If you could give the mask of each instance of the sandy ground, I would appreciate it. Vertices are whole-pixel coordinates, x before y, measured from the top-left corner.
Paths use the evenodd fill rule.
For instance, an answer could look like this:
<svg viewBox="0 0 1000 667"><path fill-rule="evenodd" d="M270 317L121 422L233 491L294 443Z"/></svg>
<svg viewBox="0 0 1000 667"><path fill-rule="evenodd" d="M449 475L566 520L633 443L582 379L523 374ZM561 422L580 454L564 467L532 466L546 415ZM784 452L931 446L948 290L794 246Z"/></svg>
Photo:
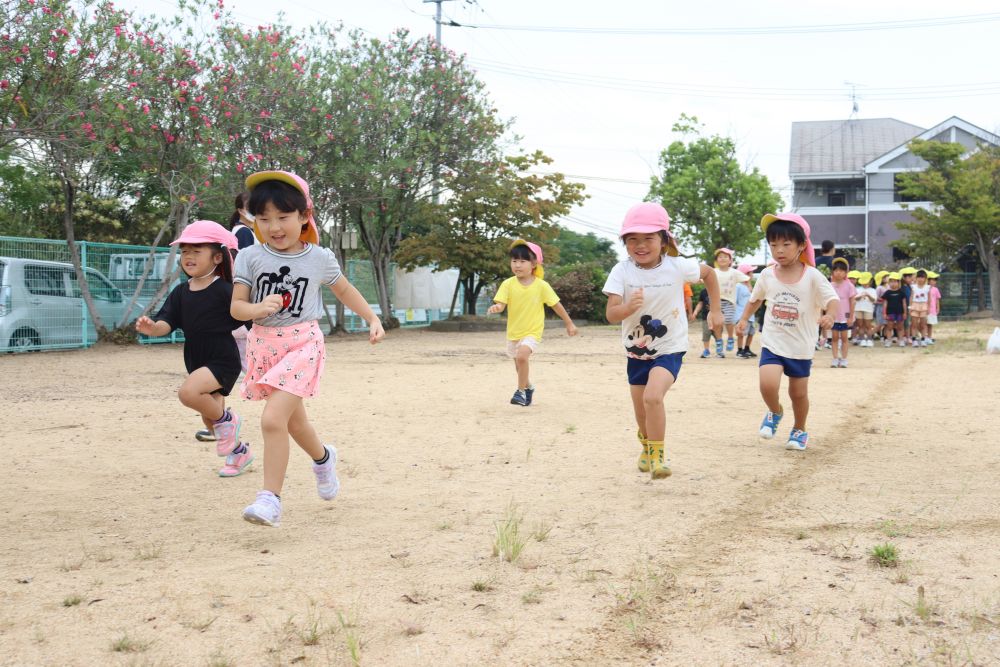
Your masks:
<svg viewBox="0 0 1000 667"><path fill-rule="evenodd" d="M192 439L199 421L175 400L183 369L180 347L112 348L0 357L3 482L0 486L0 665L509 665L1000 664L1000 357L983 354L989 322L943 325L937 346L924 350L851 349L849 370L829 369L829 352L819 353L811 385L810 449L801 455L755 437L762 412L754 361L696 359L697 339L667 404L672 478L654 482L634 468L638 451L615 328L585 328L577 339L551 332L533 363L537 402L528 409L507 404L514 385L512 364L502 355L503 335L394 332L375 349L358 337L328 340L329 361L320 396L307 404L313 422L341 451L342 493L332 504L318 500L306 455L293 450L280 529L252 526L239 517L261 483L260 463L239 479L219 479L214 447ZM518 518L524 549L512 564L492 554L497 523L511 512ZM260 450L259 405L236 400L247 421L244 433ZM873 546L895 546L897 566L877 567L870 559Z"/></svg>

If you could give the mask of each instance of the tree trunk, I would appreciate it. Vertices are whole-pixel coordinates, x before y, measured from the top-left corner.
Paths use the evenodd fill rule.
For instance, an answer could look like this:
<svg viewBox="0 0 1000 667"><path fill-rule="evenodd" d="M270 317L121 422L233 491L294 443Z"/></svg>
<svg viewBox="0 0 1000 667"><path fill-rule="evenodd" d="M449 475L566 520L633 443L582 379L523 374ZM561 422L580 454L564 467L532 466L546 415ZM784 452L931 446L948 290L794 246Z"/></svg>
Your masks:
<svg viewBox="0 0 1000 667"><path fill-rule="evenodd" d="M449 319L453 317L458 295L461 285L461 272L456 281L456 286L454 290L448 315Z"/></svg>
<svg viewBox="0 0 1000 667"><path fill-rule="evenodd" d="M182 270L179 264L163 281L144 309L141 315L148 315L152 310L166 295L170 289L172 284L180 275ZM186 203L172 204L171 217L174 219L177 236L186 227L191 205ZM178 246L172 246L167 261L168 266L172 265L173 261L176 257Z"/></svg>
<svg viewBox="0 0 1000 667"><path fill-rule="evenodd" d="M462 281L463 289L463 313L467 315L475 315L473 291L475 279L474 275L465 277Z"/></svg>
<svg viewBox="0 0 1000 667"><path fill-rule="evenodd" d="M389 291L389 273L391 269L387 253L380 252L372 256L372 265L377 289L383 327L387 330L399 327L399 320L393 316Z"/></svg>
<svg viewBox="0 0 1000 667"><path fill-rule="evenodd" d="M1000 320L1000 254L994 252L989 255L990 259L988 270L989 282L991 297L991 303L993 318Z"/></svg>
<svg viewBox="0 0 1000 667"><path fill-rule="evenodd" d="M345 320L345 306L338 300L335 301L335 324L331 322L330 333L332 334L339 331L346 333ZM345 278L348 277L348 268L346 256L346 252L340 247L340 238L335 238L333 250L339 264L340 264L342 273ZM329 312L327 314L329 319Z"/></svg>
<svg viewBox="0 0 1000 667"><path fill-rule="evenodd" d="M94 323L98 340L106 334L107 330L95 305L80 257L79 250L75 241L75 227L73 216L75 197L75 186L64 172L61 176L65 207L63 220L67 243L76 277L87 312ZM87 343L86 324L81 335L83 344Z"/></svg>
<svg viewBox="0 0 1000 667"><path fill-rule="evenodd" d="M117 323L117 327L123 327L128 321L135 307L147 279L150 273L155 267L156 249L164 234L170 225L171 219L169 215L158 232L151 246L147 256L148 260L124 312L121 320ZM163 280L167 281L168 285L174 281L172 279L167 280L168 276L164 276ZM175 256L174 246L171 246L170 256ZM168 257L167 266L172 265Z"/></svg>
<svg viewBox="0 0 1000 667"><path fill-rule="evenodd" d="M980 259L980 269L976 272L979 285L979 310L985 310L985 293L982 280L982 267L986 268L990 290L991 301L990 305L994 319L1000 319L1000 256L998 256L996 244L990 239L986 238L981 232L977 231L974 235L974 243Z"/></svg>

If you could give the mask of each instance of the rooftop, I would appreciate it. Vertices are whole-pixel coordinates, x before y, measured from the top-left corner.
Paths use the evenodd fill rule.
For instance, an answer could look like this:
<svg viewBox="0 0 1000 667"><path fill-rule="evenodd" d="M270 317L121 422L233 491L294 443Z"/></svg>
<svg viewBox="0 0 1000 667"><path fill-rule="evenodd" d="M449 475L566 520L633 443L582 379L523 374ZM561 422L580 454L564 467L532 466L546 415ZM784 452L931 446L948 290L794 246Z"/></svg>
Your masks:
<svg viewBox="0 0 1000 667"><path fill-rule="evenodd" d="M791 175L829 173L855 173L859 176L863 175L864 166L876 158L905 143L925 130L921 127L890 118L860 119L792 122L792 129L789 171Z"/></svg>

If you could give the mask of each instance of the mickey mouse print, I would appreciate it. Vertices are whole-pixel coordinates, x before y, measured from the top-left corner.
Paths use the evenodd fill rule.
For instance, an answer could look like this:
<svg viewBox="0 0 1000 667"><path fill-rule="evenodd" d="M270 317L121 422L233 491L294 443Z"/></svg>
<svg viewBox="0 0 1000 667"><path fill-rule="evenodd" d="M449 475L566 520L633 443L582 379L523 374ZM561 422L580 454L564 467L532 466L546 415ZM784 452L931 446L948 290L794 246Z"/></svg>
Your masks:
<svg viewBox="0 0 1000 667"><path fill-rule="evenodd" d="M290 266L280 266L277 272L264 273L258 276L254 291L254 302L259 302L271 294L281 295L283 307L276 315L283 315L287 318L298 318L302 315L303 305L310 280L305 276L293 277Z"/></svg>

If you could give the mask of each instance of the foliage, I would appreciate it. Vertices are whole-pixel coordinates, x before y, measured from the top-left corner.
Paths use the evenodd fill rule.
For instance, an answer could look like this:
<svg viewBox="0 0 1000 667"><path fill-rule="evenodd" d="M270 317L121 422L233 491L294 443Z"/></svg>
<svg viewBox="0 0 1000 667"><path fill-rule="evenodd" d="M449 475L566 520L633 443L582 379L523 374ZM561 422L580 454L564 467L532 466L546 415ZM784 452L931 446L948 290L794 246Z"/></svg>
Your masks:
<svg viewBox="0 0 1000 667"><path fill-rule="evenodd" d="M510 275L508 252L511 241L516 238L526 238L542 246L546 264L554 264L559 261L558 249L548 243L559 231L553 222L556 218L567 213L584 198L582 185L568 182L562 174L540 174L533 171L540 166L550 164L552 160L539 151L526 155L518 155L477 165L473 170L448 174L443 183L452 194L443 205L424 207L419 232L409 237L402 244L396 260L405 268L435 263L440 269L457 268L461 274L459 280L465 289L465 314L474 314L475 301L484 287L499 282Z"/></svg>
<svg viewBox="0 0 1000 667"><path fill-rule="evenodd" d="M601 290L607 278L607 271L599 264L595 262L561 265L551 276L546 276L561 302L571 317L604 323L607 299Z"/></svg>
<svg viewBox="0 0 1000 667"><path fill-rule="evenodd" d="M738 255L755 251L763 238L758 222L764 213L779 210L784 204L765 177L756 167L749 171L743 170L736 158L736 145L732 139L718 135L704 136L696 118L682 114L672 131L682 134L684 140L675 141L660 154L659 165L661 173L653 178L647 199L661 203L670 215L672 228L680 243L693 248L704 260L711 260L713 251L720 247L731 247Z"/></svg>
<svg viewBox="0 0 1000 667"><path fill-rule="evenodd" d="M914 208L911 212L915 221L896 225L907 234L902 244L908 251L919 252L935 247L939 252L942 247L956 253L970 243L974 246L981 264L989 274L994 317L1000 318L1000 147L982 147L966 158L967 149L962 144L915 140L910 145L911 152L927 161L928 167L923 171L900 174L901 192L907 196L934 203L931 208Z"/></svg>
<svg viewBox="0 0 1000 667"><path fill-rule="evenodd" d="M598 237L592 232L585 234L581 234L565 228L560 228L557 236L552 239L551 245L557 249L560 263L564 265L580 264L593 262L602 267L605 271L609 271L619 261L615 246L611 240Z"/></svg>

